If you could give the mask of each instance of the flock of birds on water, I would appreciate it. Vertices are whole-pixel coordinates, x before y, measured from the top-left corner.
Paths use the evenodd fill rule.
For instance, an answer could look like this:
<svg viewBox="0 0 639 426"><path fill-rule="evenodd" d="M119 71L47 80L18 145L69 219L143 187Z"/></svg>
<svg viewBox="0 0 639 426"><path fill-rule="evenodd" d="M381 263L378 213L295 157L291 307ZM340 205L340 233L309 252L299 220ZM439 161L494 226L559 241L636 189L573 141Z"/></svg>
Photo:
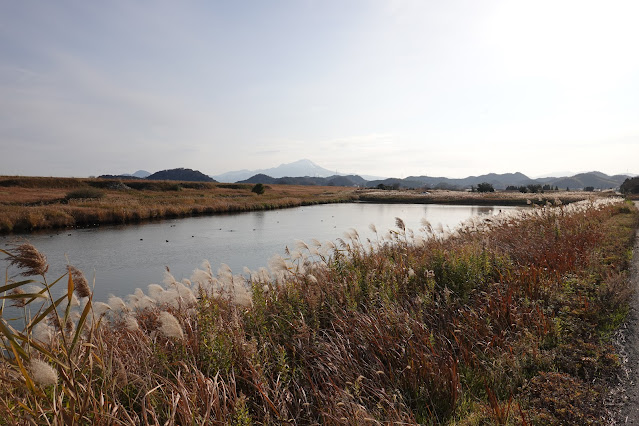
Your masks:
<svg viewBox="0 0 639 426"><path fill-rule="evenodd" d="M61 234L57 233L48 236L51 238ZM233 229L231 229L227 232L235 232L235 230ZM169 226L171 227L175 227L177 225L173 224ZM67 235L72 237L72 233L68 233ZM166 239L165 241L166 243L170 242L170 240ZM100 225L98 224L94 224L95 227L97 227ZM254 228L251 230L255 231L258 229ZM145 239L141 238L138 240L142 241ZM218 230L222 231L222 228L218 228ZM191 238L193 238L196 236L192 235ZM332 218L336 217L333 214ZM279 223L279 221L278 221L275 223ZM323 222L323 219L320 221ZM336 228L336 226L333 227Z"/></svg>

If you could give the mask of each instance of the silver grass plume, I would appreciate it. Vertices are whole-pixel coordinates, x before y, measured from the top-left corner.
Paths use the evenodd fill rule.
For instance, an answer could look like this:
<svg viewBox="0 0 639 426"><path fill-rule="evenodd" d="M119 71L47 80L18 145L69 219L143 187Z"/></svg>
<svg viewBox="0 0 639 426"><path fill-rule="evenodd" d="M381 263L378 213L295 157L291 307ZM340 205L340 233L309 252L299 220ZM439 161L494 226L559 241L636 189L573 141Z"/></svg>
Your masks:
<svg viewBox="0 0 639 426"><path fill-rule="evenodd" d="M68 265L68 272L71 276L74 284L74 292L78 298L89 297L91 293L87 280L82 271L71 265Z"/></svg>
<svg viewBox="0 0 639 426"><path fill-rule="evenodd" d="M40 385L43 386L55 385L58 381L58 374L56 370L50 365L44 361L39 359L33 358L30 363L30 370L33 380Z"/></svg>
<svg viewBox="0 0 639 426"><path fill-rule="evenodd" d="M160 326L158 330L168 338L181 339L184 337L183 331L179 322L173 315L166 311L162 311L159 316Z"/></svg>
<svg viewBox="0 0 639 426"><path fill-rule="evenodd" d="M9 263L23 270L21 274L23 276L44 275L48 270L49 266L46 259L46 256L40 252L30 243L24 243L14 248L7 251L11 254L9 259Z"/></svg>

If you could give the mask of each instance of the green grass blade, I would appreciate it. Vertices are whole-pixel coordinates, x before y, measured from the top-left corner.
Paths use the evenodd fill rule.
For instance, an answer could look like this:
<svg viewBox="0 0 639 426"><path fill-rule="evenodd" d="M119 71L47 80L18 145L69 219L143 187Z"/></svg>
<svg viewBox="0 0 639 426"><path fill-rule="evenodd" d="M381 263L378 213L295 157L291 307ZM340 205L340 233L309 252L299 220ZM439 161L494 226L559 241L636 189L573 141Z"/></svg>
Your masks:
<svg viewBox="0 0 639 426"><path fill-rule="evenodd" d="M66 273L64 274L57 279L55 281L48 285L48 288L50 288L57 283L63 279L61 278L63 278L67 275Z"/></svg>
<svg viewBox="0 0 639 426"><path fill-rule="evenodd" d="M37 298L45 298L46 300L46 296L40 293L24 293L20 294L13 294L7 295L0 297L0 298L5 299L22 299L31 298L29 302L29 303L33 300Z"/></svg>
<svg viewBox="0 0 639 426"><path fill-rule="evenodd" d="M35 280L29 279L30 280L26 280L0 286L0 292L5 292L29 283L39 283L39 282Z"/></svg>
<svg viewBox="0 0 639 426"><path fill-rule="evenodd" d="M66 296L68 300L66 306L64 316L64 321L65 325L69 317L71 308L71 302L73 295L74 285L72 277L70 273L68 275L68 288Z"/></svg>
<svg viewBox="0 0 639 426"><path fill-rule="evenodd" d="M23 365L21 360L16 350L21 348L15 342L12 346L13 351L16 358L17 363L22 374L25 379L27 387L31 392L36 393L36 388L26 369ZM27 359L29 358L24 358Z"/></svg>
<svg viewBox="0 0 639 426"><path fill-rule="evenodd" d="M92 300L93 299L89 298L85 307L78 322L73 340L71 346L70 352L72 352L78 341L82 330L92 306Z"/></svg>
<svg viewBox="0 0 639 426"><path fill-rule="evenodd" d="M50 359L50 361L58 365L66 371L69 371L69 366L64 363L50 351L36 341L32 339L27 338L26 336L20 335L16 335L15 338L26 343L32 348L36 350L44 355Z"/></svg>
<svg viewBox="0 0 639 426"><path fill-rule="evenodd" d="M38 316L32 320L29 324L26 329L30 332L33 328L36 325L46 317L50 313L55 309L67 298L66 293L49 306Z"/></svg>
<svg viewBox="0 0 639 426"><path fill-rule="evenodd" d="M16 352L25 359L29 359L28 354L24 350L17 342L14 334L6 324L4 320L0 318L0 331L11 344L14 349L14 352Z"/></svg>

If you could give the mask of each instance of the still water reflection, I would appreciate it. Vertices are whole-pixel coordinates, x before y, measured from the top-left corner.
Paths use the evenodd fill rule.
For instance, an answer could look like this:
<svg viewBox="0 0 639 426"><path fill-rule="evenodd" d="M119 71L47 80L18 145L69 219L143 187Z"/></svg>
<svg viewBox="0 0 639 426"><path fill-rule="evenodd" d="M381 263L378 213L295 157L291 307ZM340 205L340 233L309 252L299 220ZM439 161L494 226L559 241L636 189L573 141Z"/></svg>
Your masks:
<svg viewBox="0 0 639 426"><path fill-rule="evenodd" d="M64 274L67 261L83 270L90 282L95 276L95 297L102 301L110 294L124 296L133 292L136 287L145 289L148 284L162 282L165 267L169 267L176 279L188 278L204 259L208 259L215 270L222 263L228 264L235 273L240 273L245 265L253 270L266 265L273 254L283 254L286 246L293 248L297 240L309 241L314 238L321 241L333 241L351 229L356 229L362 238L374 237L368 226L373 223L381 234L395 227L395 218L400 217L409 229L418 230L423 217L434 226L440 223L445 227L453 228L472 215L490 215L513 207L491 206L460 206L438 205L349 203L321 205L288 209L180 219L138 225L116 226L62 231L54 233L28 235L29 241L46 254L50 264L49 279ZM0 246L4 248L15 237L4 236L0 238ZM8 263L0 259L3 273Z"/></svg>

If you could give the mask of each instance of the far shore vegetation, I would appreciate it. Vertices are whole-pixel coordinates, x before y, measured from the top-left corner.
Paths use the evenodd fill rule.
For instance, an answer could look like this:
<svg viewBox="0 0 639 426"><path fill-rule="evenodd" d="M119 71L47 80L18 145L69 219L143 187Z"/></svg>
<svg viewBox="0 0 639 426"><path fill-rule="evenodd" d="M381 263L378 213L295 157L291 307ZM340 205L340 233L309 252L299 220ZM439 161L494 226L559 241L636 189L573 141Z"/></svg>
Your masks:
<svg viewBox="0 0 639 426"><path fill-rule="evenodd" d="M573 191L533 188L529 191L518 188L508 191L493 191L491 184L480 184L471 191L429 190L424 189L402 190L391 187L368 189L332 186L271 185L226 183L105 179L34 177L6 177L0 177L0 233L20 233L51 229L133 223L159 219L294 207L306 205L355 201L385 203L431 203L501 205L540 205L560 201L564 203L615 195L611 192Z"/></svg>
<svg viewBox="0 0 639 426"><path fill-rule="evenodd" d="M256 190L255 185L199 182L91 179L68 178L0 177L0 233L33 231L47 229L133 223L149 220L260 210L266 210L316 204L351 201L356 198L352 188L307 186L264 185Z"/></svg>
<svg viewBox="0 0 639 426"><path fill-rule="evenodd" d="M126 297L95 301L83 272L71 266L63 277L49 277L46 256L26 241L1 252L16 271L0 284L0 424L127 425L131 424L328 425L465 425L608 424L605 398L621 373L621 359L612 339L629 312L629 268L639 215L633 203L619 198L602 198L568 204L557 202L504 212L489 219L473 218L451 233L424 223L420 229L410 231L399 217L393 230L374 230L378 237L363 241L355 231L334 242L302 241L284 257L274 257L267 268L235 274L223 264L215 273L207 261L188 279L177 281L167 269L164 285L152 284ZM284 188L268 188L259 196L246 189L255 199ZM20 314L6 315L5 305ZM114 195L104 188L106 200Z"/></svg>

